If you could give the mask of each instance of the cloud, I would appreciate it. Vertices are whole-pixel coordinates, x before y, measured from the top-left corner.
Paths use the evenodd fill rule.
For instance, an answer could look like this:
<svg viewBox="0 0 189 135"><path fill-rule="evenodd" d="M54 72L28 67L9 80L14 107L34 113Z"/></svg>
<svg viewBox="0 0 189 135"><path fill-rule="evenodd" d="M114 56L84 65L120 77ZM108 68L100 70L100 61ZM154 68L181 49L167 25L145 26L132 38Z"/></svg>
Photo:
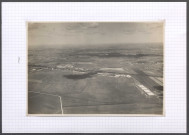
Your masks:
<svg viewBox="0 0 189 135"><path fill-rule="evenodd" d="M148 42L161 42L162 40L162 29L161 29L163 25L159 23L112 23L100 22L102 23L96 22L85 22L81 22L79 23L31 23L29 26L29 40L30 44L38 45L43 44L64 45L73 44L71 45L84 44L108 44L117 43Z"/></svg>
<svg viewBox="0 0 189 135"><path fill-rule="evenodd" d="M97 28L99 24L97 23L70 23L72 24L68 24L65 29L69 31L73 31L84 30L92 28Z"/></svg>
<svg viewBox="0 0 189 135"><path fill-rule="evenodd" d="M97 28L99 24L97 23L89 23L88 26L88 28Z"/></svg>
<svg viewBox="0 0 189 135"><path fill-rule="evenodd" d="M40 26L37 24L33 23L29 23L28 26L28 30L34 30L38 28Z"/></svg>
<svg viewBox="0 0 189 135"><path fill-rule="evenodd" d="M28 30L42 29L44 29L46 26L45 22L44 24L42 23L28 23Z"/></svg>
<svg viewBox="0 0 189 135"><path fill-rule="evenodd" d="M150 24L149 29L154 30L152 29L163 28L163 23L155 23L151 25Z"/></svg>

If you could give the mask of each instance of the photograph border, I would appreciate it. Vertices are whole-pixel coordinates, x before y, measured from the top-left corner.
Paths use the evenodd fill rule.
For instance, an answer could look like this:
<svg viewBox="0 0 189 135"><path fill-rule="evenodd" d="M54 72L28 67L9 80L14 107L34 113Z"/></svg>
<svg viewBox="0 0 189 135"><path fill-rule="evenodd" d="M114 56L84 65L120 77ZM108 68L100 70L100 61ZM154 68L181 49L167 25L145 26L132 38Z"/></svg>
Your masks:
<svg viewBox="0 0 189 135"><path fill-rule="evenodd" d="M186 94L187 92L186 99L186 116L187 114L186 119L187 117L186 122L187 122L186 127L186 133L175 133L178 134L189 134L189 100L188 96L189 98L189 83L187 82L189 74L188 69L189 69L188 65L189 61L189 52L188 45L189 47L188 40L188 26L189 26L188 22L189 16L188 11L189 13L189 8L188 4L186 0L158 0L154 1L148 0L144 0L143 2L186 2L187 10L187 18L186 23L187 27L186 36L186 53L187 57L186 62L187 71L186 76ZM110 1L102 0L94 0L90 1L84 0L83 1L77 0L53 0L55 1L49 0L2 0L0 3L1 4L0 9L2 9L2 2L16 2L14 3L21 2L141 2L140 0L130 0L126 1L120 0L115 1L111 0ZM0 37L1 45L0 50L1 54L0 58L1 57L0 61L1 67L0 65L1 73L1 78L0 88L1 86L0 96L1 100L0 101L0 106L1 110L0 115L1 116L0 121L1 121L0 132L2 134L9 134L20 135L20 133L2 133L2 124L3 126L2 119L2 58L3 60L2 55L2 24L1 22L0 30L1 28ZM44 135L51 134L60 134L58 133L31 133L34 134L46 134ZM142 135L148 134L146 133L123 133L126 134L144 134ZM168 134L166 133L155 133L157 134ZM1 13L1 17L0 17L2 23L2 12ZM30 133L22 133L25 134L32 134ZM154 133L147 133L149 134L154 134ZM66 133L61 133L64 134L68 134ZM166 96L164 93L164 97ZM78 134L82 134L84 133L80 133ZM90 134L92 133L88 133L86 134ZM165 67L165 62L164 65ZM100 133L95 133L98 134ZM117 134L119 133L114 133ZM171 132L170 134L172 134Z"/></svg>

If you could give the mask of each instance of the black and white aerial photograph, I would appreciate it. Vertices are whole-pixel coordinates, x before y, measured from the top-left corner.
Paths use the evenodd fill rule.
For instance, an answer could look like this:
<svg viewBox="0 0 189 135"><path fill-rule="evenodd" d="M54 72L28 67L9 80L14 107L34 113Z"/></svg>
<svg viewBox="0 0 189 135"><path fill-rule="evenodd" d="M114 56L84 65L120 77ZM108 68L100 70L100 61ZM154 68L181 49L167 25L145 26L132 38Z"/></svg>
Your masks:
<svg viewBox="0 0 189 135"><path fill-rule="evenodd" d="M164 116L164 72L163 74L164 67L164 21L155 21L153 22L27 22L27 44L28 48L27 53L28 57L27 68L28 75L27 82L27 115L41 116L45 115L54 116L91 116L102 116Z"/></svg>

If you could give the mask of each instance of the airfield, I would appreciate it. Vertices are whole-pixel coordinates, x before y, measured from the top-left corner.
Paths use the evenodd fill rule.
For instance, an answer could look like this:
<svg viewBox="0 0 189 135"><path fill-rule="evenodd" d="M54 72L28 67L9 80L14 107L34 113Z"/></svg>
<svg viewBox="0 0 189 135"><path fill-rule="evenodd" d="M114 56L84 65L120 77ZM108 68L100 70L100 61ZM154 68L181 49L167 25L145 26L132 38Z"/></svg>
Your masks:
<svg viewBox="0 0 189 135"><path fill-rule="evenodd" d="M160 43L160 45L134 45L112 47L92 48L80 48L75 49L71 48L65 49L61 49L47 48L49 49L39 48L29 49L28 60L28 114L56 114L60 115L69 114L150 114L163 115L163 47Z"/></svg>

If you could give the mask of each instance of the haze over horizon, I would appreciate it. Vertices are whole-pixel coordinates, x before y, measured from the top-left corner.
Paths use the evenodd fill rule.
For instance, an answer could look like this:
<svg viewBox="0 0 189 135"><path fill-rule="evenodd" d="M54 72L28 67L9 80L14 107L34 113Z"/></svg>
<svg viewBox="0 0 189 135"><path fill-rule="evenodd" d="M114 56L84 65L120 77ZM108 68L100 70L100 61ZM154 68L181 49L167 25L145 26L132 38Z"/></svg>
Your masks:
<svg viewBox="0 0 189 135"><path fill-rule="evenodd" d="M110 23L106 22L81 22L77 23L73 22L63 23L65 22L58 23L60 22L54 23L39 23L31 22L33 23L28 23L28 46L31 47L54 46L52 47L69 47L67 46L79 47L82 45L92 46L95 45L102 45L123 44L154 43L163 43L163 22L147 22L143 23L137 22L114 22Z"/></svg>

